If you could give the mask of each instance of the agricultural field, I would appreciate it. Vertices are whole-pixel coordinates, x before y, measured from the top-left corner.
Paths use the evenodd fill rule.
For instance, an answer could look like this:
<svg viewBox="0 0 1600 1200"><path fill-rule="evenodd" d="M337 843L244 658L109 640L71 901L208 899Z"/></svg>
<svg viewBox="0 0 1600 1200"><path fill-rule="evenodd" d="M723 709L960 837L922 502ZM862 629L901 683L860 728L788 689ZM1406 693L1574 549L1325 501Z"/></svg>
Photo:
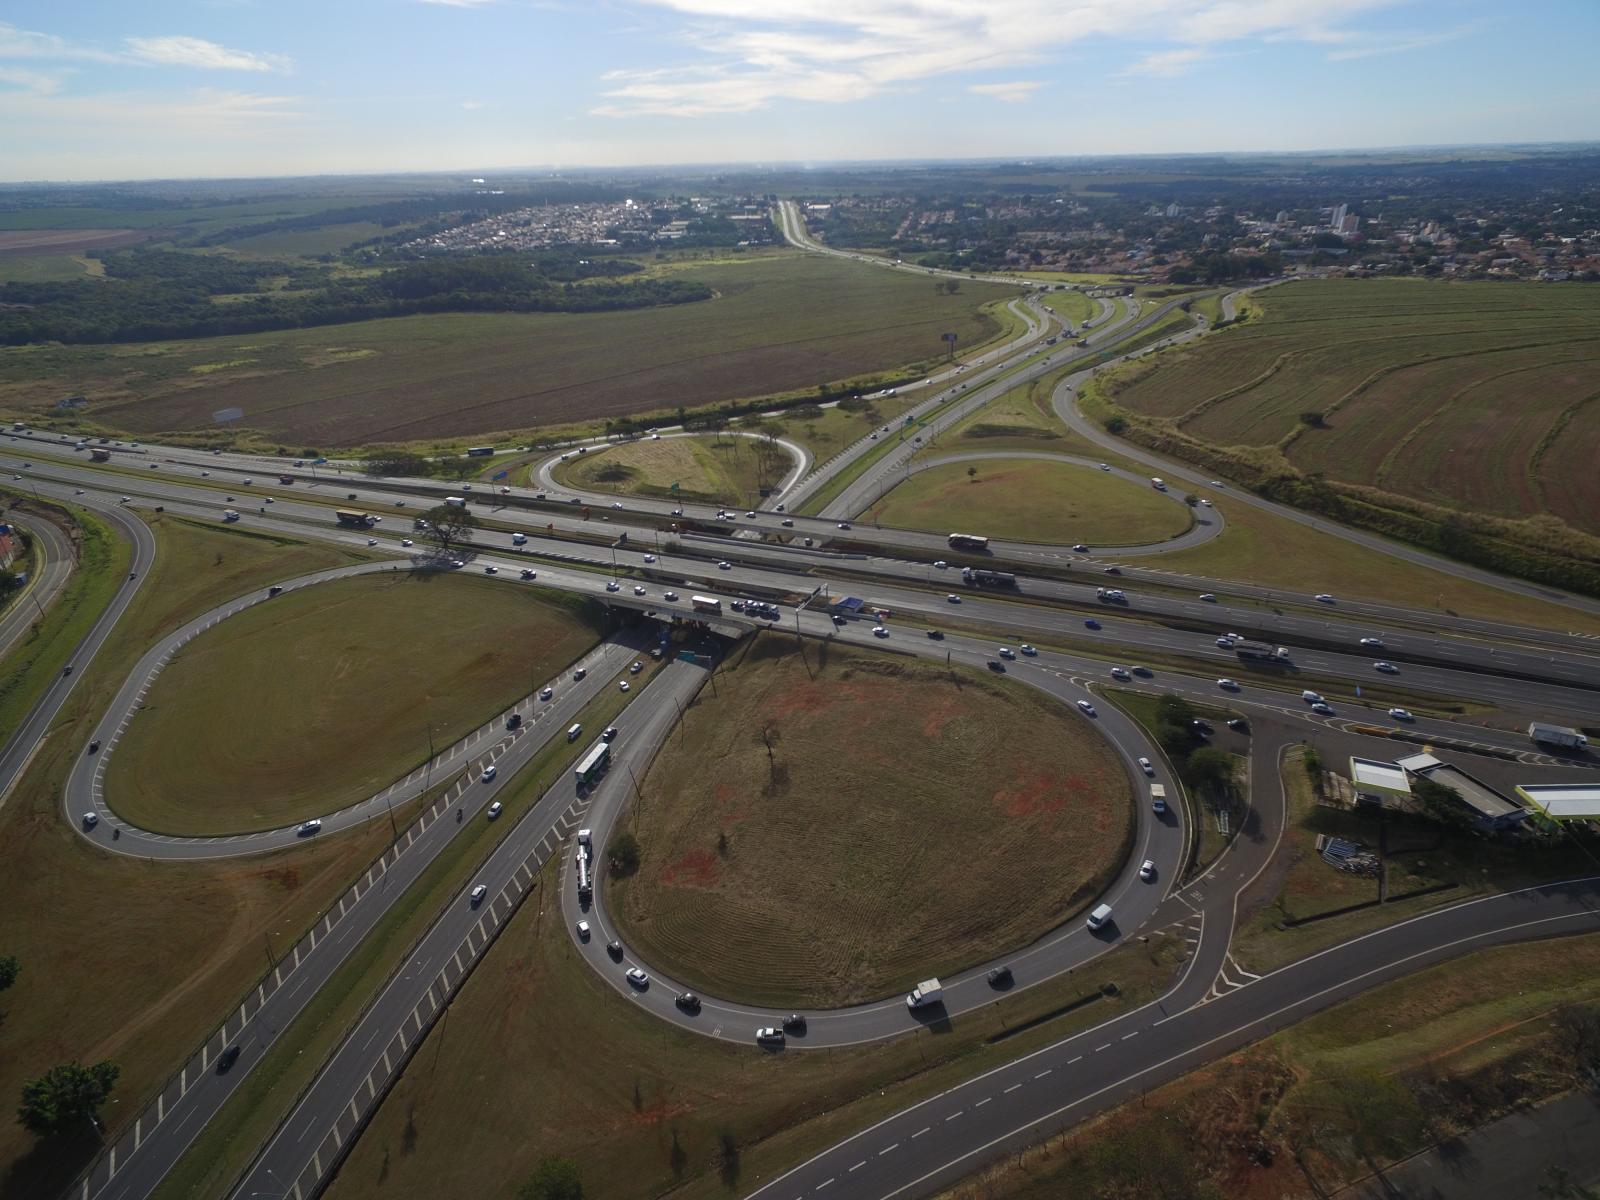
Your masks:
<svg viewBox="0 0 1600 1200"><path fill-rule="evenodd" d="M232 617L186 645L159 676L144 709L128 727L109 762L105 781L106 801L124 818L144 828L193 836L272 828L337 809L376 793L427 760L429 741L441 750L546 680L592 645L598 635L579 604L551 594L453 575L405 572L340 580L292 592Z"/></svg>
<svg viewBox="0 0 1600 1200"><path fill-rule="evenodd" d="M239 433L321 447L483 434L652 413L804 388L938 357L941 332L955 331L967 348L987 340L1001 327L983 308L1016 294L1012 288L967 282L952 296L919 279L807 254L694 267L692 274L717 292L712 300L661 308L603 313L467 313L433 314L238 337L113 346L39 346L13 352L0 367L0 407L36 415L68 392L90 397L86 418L97 426L146 434L209 430L218 411L240 407Z"/></svg>
<svg viewBox="0 0 1600 1200"><path fill-rule="evenodd" d="M69 254L61 253L34 255L0 255L0 283L30 283L74 281L101 274L104 269L97 260Z"/></svg>
<svg viewBox="0 0 1600 1200"><path fill-rule="evenodd" d="M237 237L221 244L228 250L247 257L311 257L335 253L356 242L368 240L386 232L384 227L376 222L350 222L306 230L282 230Z"/></svg>
<svg viewBox="0 0 1600 1200"><path fill-rule="evenodd" d="M1093 466L1045 459L993 457L942 463L921 469L891 490L861 518L889 526L932 531L967 530L991 537L1058 544L1079 542L1120 545L1162 542L1187 532L1194 522L1189 509L1152 489L1096 470Z"/></svg>
<svg viewBox="0 0 1600 1200"><path fill-rule="evenodd" d="M870 1000L1022 945L1073 916L1120 867L1133 826L1129 780L1110 747L1069 709L1025 687L981 674L828 643L797 650L792 640L764 633L705 688L641 784L644 799L627 818L644 852L639 873L612 886L613 916L643 959L712 994L771 1004L834 1005ZM1002 875L1008 880L1006 904L996 906L990 881ZM1020 743L1036 748L1024 761L1011 750ZM911 688L919 703L902 703Z"/></svg>
<svg viewBox="0 0 1600 1200"><path fill-rule="evenodd" d="M1600 473L1592 470L1592 448L1600 439L1600 293L1591 288L1522 284L1333 280L1288 284L1261 295L1261 318L1124 372L1106 393L1128 410L1162 419L1197 439L1311 472L1445 507L1510 519L1549 513L1586 534L1600 535Z"/></svg>
<svg viewBox="0 0 1600 1200"><path fill-rule="evenodd" d="M761 488L775 486L796 465L793 455L762 438L731 435L710 437L667 436L657 440L645 439L621 443L598 451L594 449L554 468L553 477L569 487L627 495L677 498L688 501L752 505L759 502Z"/></svg>

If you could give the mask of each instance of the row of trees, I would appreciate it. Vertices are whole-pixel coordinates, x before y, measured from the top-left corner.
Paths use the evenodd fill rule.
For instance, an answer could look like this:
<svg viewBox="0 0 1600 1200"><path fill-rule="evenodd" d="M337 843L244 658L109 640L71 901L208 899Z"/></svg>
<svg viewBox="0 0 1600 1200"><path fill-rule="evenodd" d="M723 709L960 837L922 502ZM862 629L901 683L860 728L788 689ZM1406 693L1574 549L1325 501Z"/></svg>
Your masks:
<svg viewBox="0 0 1600 1200"><path fill-rule="evenodd" d="M42 1137L66 1135L91 1127L98 1129L98 1112L111 1093L120 1072L116 1064L106 1060L87 1067L75 1061L53 1067L23 1084L17 1119L31 1132ZM13 955L0 955L0 992L5 992L15 985L21 974L20 961Z"/></svg>

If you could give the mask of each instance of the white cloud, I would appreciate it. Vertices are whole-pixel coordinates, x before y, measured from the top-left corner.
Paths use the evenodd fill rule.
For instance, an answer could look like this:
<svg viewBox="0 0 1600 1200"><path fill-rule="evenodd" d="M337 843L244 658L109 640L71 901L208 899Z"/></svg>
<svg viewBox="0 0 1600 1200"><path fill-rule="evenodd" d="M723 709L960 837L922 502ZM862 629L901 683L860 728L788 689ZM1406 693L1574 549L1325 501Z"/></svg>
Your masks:
<svg viewBox="0 0 1600 1200"><path fill-rule="evenodd" d="M1019 69L1068 44L1106 37L1138 44L1144 53L1129 70L1147 74L1176 74L1224 44L1246 40L1334 41L1352 20L1397 0L1181 0L841 0L764 0L758 8L745 0L634 0L635 4L664 10L684 20L678 38L696 52L697 62L667 70L613 72L605 78L604 102L593 110L598 116L693 115L747 111L781 101L848 102L944 75Z"/></svg>
<svg viewBox="0 0 1600 1200"><path fill-rule="evenodd" d="M1331 61L1341 61L1408 52L1458 40L1481 31L1483 24L1473 24L1436 32L1393 35L1385 39L1345 39L1341 48L1330 51L1326 57Z"/></svg>
<svg viewBox="0 0 1600 1200"><path fill-rule="evenodd" d="M1040 81L1013 81L970 85L967 90L972 93L1008 103L1021 103L1030 100L1037 89L1043 85Z"/></svg>
<svg viewBox="0 0 1600 1200"><path fill-rule="evenodd" d="M183 66L205 69L262 72L288 69L288 61L280 56L232 49L204 39L186 36L128 37L127 44L131 57L140 62L158 65Z"/></svg>
<svg viewBox="0 0 1600 1200"><path fill-rule="evenodd" d="M104 51L74 45L55 35L23 30L0 21L0 59L19 59L117 61L118 56Z"/></svg>
<svg viewBox="0 0 1600 1200"><path fill-rule="evenodd" d="M61 77L55 74L22 68L0 66L0 91L14 90L37 96L49 95L59 90L62 82Z"/></svg>

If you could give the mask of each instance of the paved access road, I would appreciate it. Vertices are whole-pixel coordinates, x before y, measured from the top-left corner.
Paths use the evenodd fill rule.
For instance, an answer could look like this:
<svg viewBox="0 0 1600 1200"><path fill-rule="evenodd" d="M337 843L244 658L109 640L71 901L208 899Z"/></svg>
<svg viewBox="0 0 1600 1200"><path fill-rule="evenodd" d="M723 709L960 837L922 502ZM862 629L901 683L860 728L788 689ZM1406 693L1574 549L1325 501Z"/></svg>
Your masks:
<svg viewBox="0 0 1600 1200"><path fill-rule="evenodd" d="M39 565L31 571L27 585L12 598L0 620L0 657L4 656L44 613L66 586L76 565L74 550L69 539L55 523L41 516L14 507L8 511L0 511L0 518L29 536Z"/></svg>

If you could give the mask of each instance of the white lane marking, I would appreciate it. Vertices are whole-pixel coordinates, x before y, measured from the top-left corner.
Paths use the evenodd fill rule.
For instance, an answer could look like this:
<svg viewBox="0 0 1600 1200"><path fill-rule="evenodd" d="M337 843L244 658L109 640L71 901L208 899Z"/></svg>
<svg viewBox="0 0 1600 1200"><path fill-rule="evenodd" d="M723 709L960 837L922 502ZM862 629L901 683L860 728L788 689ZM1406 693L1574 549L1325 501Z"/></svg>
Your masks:
<svg viewBox="0 0 1600 1200"><path fill-rule="evenodd" d="M1019 1089L1022 1085L1020 1082L1005 1089L1002 1094L1008 1094Z"/></svg>
<svg viewBox="0 0 1600 1200"><path fill-rule="evenodd" d="M1051 1073L1053 1069L1046 1069L1036 1074L1033 1078L1036 1080L1044 1078Z"/></svg>

